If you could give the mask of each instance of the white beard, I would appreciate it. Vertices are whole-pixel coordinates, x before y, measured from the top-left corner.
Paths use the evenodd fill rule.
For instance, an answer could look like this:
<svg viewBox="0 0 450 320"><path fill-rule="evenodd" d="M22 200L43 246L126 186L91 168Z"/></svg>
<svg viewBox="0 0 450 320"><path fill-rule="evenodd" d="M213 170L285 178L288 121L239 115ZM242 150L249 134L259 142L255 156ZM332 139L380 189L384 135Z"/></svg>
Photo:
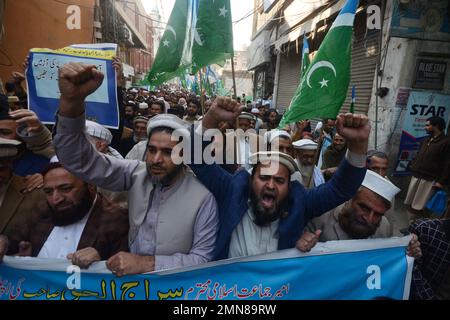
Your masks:
<svg viewBox="0 0 450 320"><path fill-rule="evenodd" d="M301 176L302 176L303 180L303 184L306 185L310 179L311 175L313 174L314 166L315 165L303 165L302 162L297 160Z"/></svg>

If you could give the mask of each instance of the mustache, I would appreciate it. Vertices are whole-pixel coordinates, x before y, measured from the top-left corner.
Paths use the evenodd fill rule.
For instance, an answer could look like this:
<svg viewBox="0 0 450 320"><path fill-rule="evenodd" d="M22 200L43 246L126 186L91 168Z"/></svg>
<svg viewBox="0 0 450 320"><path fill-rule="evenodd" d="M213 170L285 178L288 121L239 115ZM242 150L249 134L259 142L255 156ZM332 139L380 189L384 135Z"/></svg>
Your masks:
<svg viewBox="0 0 450 320"><path fill-rule="evenodd" d="M149 167L151 169L159 169L164 170L165 168L159 164L150 164Z"/></svg>

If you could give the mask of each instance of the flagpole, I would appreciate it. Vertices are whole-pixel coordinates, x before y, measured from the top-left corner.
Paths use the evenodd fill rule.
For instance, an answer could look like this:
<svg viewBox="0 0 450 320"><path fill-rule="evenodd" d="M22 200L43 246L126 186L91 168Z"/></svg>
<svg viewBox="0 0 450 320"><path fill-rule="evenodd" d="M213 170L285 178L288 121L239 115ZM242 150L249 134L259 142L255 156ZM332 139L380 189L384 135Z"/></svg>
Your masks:
<svg viewBox="0 0 450 320"><path fill-rule="evenodd" d="M307 188L310 186L312 178L313 178L314 174L315 165L316 166L317 166L321 151L323 143L324 138L322 136L322 139L320 139L318 147L316 150L314 162L313 166L313 170L311 176L310 176L307 184L306 187ZM323 133L323 126L322 128L321 137Z"/></svg>
<svg viewBox="0 0 450 320"><path fill-rule="evenodd" d="M203 106L203 86L202 73L202 69L201 67L198 71L200 82L200 105L202 109L202 116L206 115Z"/></svg>
<svg viewBox="0 0 450 320"><path fill-rule="evenodd" d="M235 77L234 60L234 51L231 55L231 64L232 72L233 86L234 94L234 98L237 99L237 93Z"/></svg>

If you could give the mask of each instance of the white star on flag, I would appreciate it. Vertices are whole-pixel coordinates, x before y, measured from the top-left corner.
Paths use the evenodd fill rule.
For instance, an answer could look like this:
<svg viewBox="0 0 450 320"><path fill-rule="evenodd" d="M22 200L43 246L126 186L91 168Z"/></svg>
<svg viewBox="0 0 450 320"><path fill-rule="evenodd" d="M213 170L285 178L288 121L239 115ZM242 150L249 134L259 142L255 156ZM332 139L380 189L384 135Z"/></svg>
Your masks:
<svg viewBox="0 0 450 320"><path fill-rule="evenodd" d="M164 46L168 47L170 43L168 40L164 40L163 43Z"/></svg>
<svg viewBox="0 0 450 320"><path fill-rule="evenodd" d="M322 81L318 82L321 84L321 88L326 87L324 86L328 87L328 84L329 80L325 80L323 77Z"/></svg>
<svg viewBox="0 0 450 320"><path fill-rule="evenodd" d="M220 12L219 16L223 16L226 17L226 14L228 11L225 6L224 7L219 9L220 11Z"/></svg>

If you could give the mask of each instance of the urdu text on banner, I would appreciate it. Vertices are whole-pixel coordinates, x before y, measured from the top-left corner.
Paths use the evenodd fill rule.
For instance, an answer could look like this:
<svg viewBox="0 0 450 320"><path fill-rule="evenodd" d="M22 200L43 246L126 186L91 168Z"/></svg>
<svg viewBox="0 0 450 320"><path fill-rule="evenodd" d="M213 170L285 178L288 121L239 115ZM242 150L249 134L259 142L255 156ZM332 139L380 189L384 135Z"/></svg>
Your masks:
<svg viewBox="0 0 450 320"><path fill-rule="evenodd" d="M413 262L412 258L406 256L406 249L411 236L400 238L334 241L317 244L310 253L301 253L294 248L263 255L212 262L195 267L175 269L147 274L117 277L105 268L105 262L97 262L89 269L80 273L76 272L77 268L62 260L51 260L17 257L4 257L4 263L0 264L0 300L193 300L339 300L366 300L378 298L408 299Z"/></svg>
<svg viewBox="0 0 450 320"><path fill-rule="evenodd" d="M72 62L78 62L95 65L105 76L102 85L93 93L86 98L86 118L99 123L109 128L117 129L119 126L119 114L117 97L116 74L113 65L113 58L117 53L117 44L103 43L105 44L86 44L74 45L56 50L35 48L30 50L26 75L29 94L28 101L28 108L36 113L41 121L46 124L54 124L55 120L55 114L59 106L59 102L60 94L58 84L58 71L60 66Z"/></svg>

